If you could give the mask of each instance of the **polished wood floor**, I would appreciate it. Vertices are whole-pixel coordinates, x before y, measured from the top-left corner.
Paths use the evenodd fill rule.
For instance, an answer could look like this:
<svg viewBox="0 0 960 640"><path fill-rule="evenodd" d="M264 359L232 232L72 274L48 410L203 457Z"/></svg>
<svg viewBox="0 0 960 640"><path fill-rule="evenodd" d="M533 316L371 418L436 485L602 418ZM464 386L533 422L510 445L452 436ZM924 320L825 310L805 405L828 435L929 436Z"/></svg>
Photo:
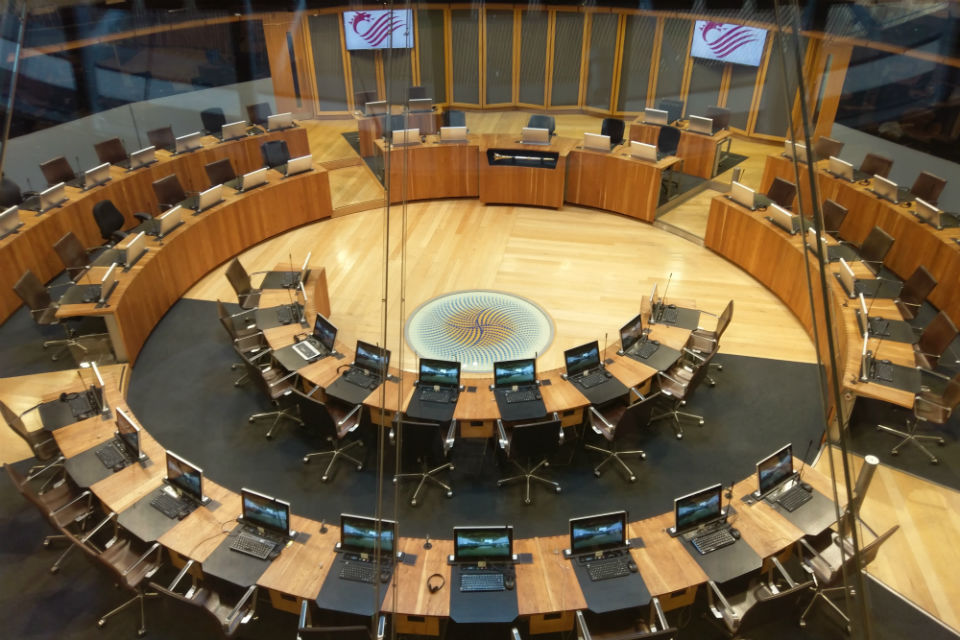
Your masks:
<svg viewBox="0 0 960 640"><path fill-rule="evenodd" d="M619 216L573 207L558 211L513 207L482 207L475 201L437 201L383 210L383 189L341 134L357 130L354 120L305 122L313 155L330 169L335 218L270 240L240 255L249 270L263 269L313 251L312 265L327 268L334 322L342 328L345 341L380 336L384 264L389 264L389 308L399 310L388 318L387 343L399 344L403 317L424 300L445 291L462 288L493 288L514 292L537 301L549 311L557 327L553 346L544 356L543 366L558 366L561 349L593 339L615 339L617 327L636 312L640 299L654 282L662 283L673 272L670 296L694 302L701 309L718 313L729 298L737 300L734 320L723 341L722 352L811 362L815 358L810 340L778 300L747 275L695 243L663 230ZM869 572L953 628L960 629L960 581L955 577L960 560L960 493L884 466L876 474L862 512L865 520L879 532L898 522L902 530L887 543ZM0 380L0 398L18 412L79 385L75 370ZM706 224L708 201L716 192L709 189L670 212L661 221L700 237ZM522 112L467 113L469 130L480 133L519 129L530 115ZM777 147L736 139L731 150L745 155L743 182L758 186L765 156ZM203 299L233 299L220 267L201 281L187 296ZM584 131L599 131L600 119L583 115L556 116L559 135L581 136ZM8 430L0 431L0 462L24 459L30 451ZM818 467L829 472L828 456L822 456ZM384 230L389 220L390 244L387 250ZM405 274L401 312L401 271ZM854 468L862 462L851 455Z"/></svg>

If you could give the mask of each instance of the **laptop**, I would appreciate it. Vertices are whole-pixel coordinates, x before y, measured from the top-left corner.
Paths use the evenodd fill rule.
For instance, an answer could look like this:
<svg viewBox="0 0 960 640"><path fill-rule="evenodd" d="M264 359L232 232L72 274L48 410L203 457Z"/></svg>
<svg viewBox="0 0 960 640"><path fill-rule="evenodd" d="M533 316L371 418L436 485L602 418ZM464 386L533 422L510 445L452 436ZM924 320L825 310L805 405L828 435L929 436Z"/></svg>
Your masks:
<svg viewBox="0 0 960 640"><path fill-rule="evenodd" d="M611 150L610 136L606 135L592 133L584 133L583 146L586 149L607 152Z"/></svg>
<svg viewBox="0 0 960 640"><path fill-rule="evenodd" d="M509 361L494 362L494 389L502 394L508 404L536 401L541 401L541 396L537 381L535 359L521 359Z"/></svg>
<svg viewBox="0 0 960 640"><path fill-rule="evenodd" d="M203 473L201 469L171 451L166 450L166 474L163 487L151 500L150 505L171 519L182 519L202 504L206 504L211 500L203 495Z"/></svg>
<svg viewBox="0 0 960 640"><path fill-rule="evenodd" d="M619 329L621 344L621 348L618 354L627 356L640 362L645 361L658 351L660 345L658 341L648 339L648 332L643 329L642 313L636 316Z"/></svg>
<svg viewBox="0 0 960 640"><path fill-rule="evenodd" d="M295 126L292 117L292 113L286 112L287 113L274 114L267 117L267 131L275 131L287 129Z"/></svg>
<svg viewBox="0 0 960 640"><path fill-rule="evenodd" d="M179 205L183 207L194 210L196 215L223 201L222 194L223 185L214 185L208 189L197 194L189 197Z"/></svg>
<svg viewBox="0 0 960 640"><path fill-rule="evenodd" d="M383 381L390 359L390 351L386 349L358 340L356 344L355 359L343 376L347 381L356 386L370 390L377 388Z"/></svg>
<svg viewBox="0 0 960 640"><path fill-rule="evenodd" d="M313 156L309 154L290 159L281 169L281 173L286 177L292 176L312 169Z"/></svg>
<svg viewBox="0 0 960 640"><path fill-rule="evenodd" d="M669 116L667 111L653 108L645 108L642 123L647 124L665 126L669 124Z"/></svg>
<svg viewBox="0 0 960 640"><path fill-rule="evenodd" d="M387 101L372 101L366 103L364 107L364 114L368 116L377 115L383 115L387 113Z"/></svg>
<svg viewBox="0 0 960 640"><path fill-rule="evenodd" d="M417 384L417 395L420 401L444 404L456 404L459 396L460 386L461 363L456 361L447 361L423 358L419 362L419 368Z"/></svg>
<svg viewBox="0 0 960 640"><path fill-rule="evenodd" d="M191 152L202 147L202 143L201 140L204 134L200 131L196 131L182 136L176 137L175 142L175 148L174 153L179 154Z"/></svg>
<svg viewBox="0 0 960 640"><path fill-rule="evenodd" d="M340 514L340 540L335 547L340 563L339 578L350 581L373 584L379 574L380 582L388 582L391 576L395 557L396 523L393 521L346 514Z"/></svg>
<svg viewBox="0 0 960 640"><path fill-rule="evenodd" d="M317 313L312 334L301 341L293 345L293 350L305 360L310 361L318 360L334 353L334 345L338 329L322 315Z"/></svg>
<svg viewBox="0 0 960 640"><path fill-rule="evenodd" d="M156 162L155 146L149 146L131 153L129 160L129 166L128 171L132 171L139 168L148 166Z"/></svg>
<svg viewBox="0 0 960 640"><path fill-rule="evenodd" d="M523 127L521 133L521 142L525 144L537 144L546 145L550 143L550 134L549 129L532 127Z"/></svg>
<svg viewBox="0 0 960 640"><path fill-rule="evenodd" d="M433 98L414 98L408 100L408 108L410 112L428 112L433 110Z"/></svg>
<svg viewBox="0 0 960 640"><path fill-rule="evenodd" d="M239 121L231 123L225 124L221 128L220 140L225 142L238 139L245 138L247 134L247 125L246 121Z"/></svg>
<svg viewBox="0 0 960 640"><path fill-rule="evenodd" d="M140 427L124 410L118 407L116 411L116 423L117 429L114 434L114 438L99 447L95 451L95 455L105 467L115 472L120 470L133 463L146 459L140 448Z"/></svg>
<svg viewBox="0 0 960 640"><path fill-rule="evenodd" d="M739 204L751 210L756 210L756 192L751 188L736 181L732 181L730 191L728 197Z"/></svg>
<svg viewBox="0 0 960 640"><path fill-rule="evenodd" d="M421 141L419 128L410 128L408 129L399 129L391 131L391 142L392 146L399 146L419 144Z"/></svg>
<svg viewBox="0 0 960 640"><path fill-rule="evenodd" d="M0 239L6 238L9 235L15 234L23 224L20 219L18 211L19 207L14 205L0 213Z"/></svg>
<svg viewBox="0 0 960 640"><path fill-rule="evenodd" d="M783 156L790 159L795 159L803 163L809 163L809 155L807 147L802 144L796 142L795 146L793 141L789 139L785 139ZM796 151L794 153L794 147Z"/></svg>
<svg viewBox="0 0 960 640"><path fill-rule="evenodd" d="M898 191L898 187L896 183L888 179L878 175L874 175L872 185L868 190L872 192L878 197L889 201L894 204L899 204Z"/></svg>
<svg viewBox="0 0 960 640"><path fill-rule="evenodd" d="M636 570L636 565L631 569L632 559L628 551L629 545L626 537L627 527L627 511L607 513L569 519L570 547L565 554L586 569L592 582L626 576Z"/></svg>
<svg viewBox="0 0 960 640"><path fill-rule="evenodd" d="M793 235L799 232L801 227L800 216L796 215L780 206L775 203L771 203L767 211L766 219L782 229Z"/></svg>
<svg viewBox="0 0 960 640"><path fill-rule="evenodd" d="M600 356L598 340L566 350L564 354L567 380L584 388L591 388L599 385L612 378L611 374L603 369Z"/></svg>
<svg viewBox="0 0 960 640"><path fill-rule="evenodd" d="M230 549L263 560L267 559L281 551L283 547L296 533L290 529L290 503L244 488L241 491L241 505L242 511L237 528L239 532L230 545Z"/></svg>
<svg viewBox="0 0 960 640"><path fill-rule="evenodd" d="M726 515L722 508L722 485L718 483L674 500L675 525L671 531L672 535L683 536L702 556L735 543L736 539L731 533L726 521Z"/></svg>
<svg viewBox="0 0 960 640"><path fill-rule="evenodd" d="M854 182L854 168L852 164L834 156L830 156L828 159L828 166L826 171L837 178L843 179L849 182Z"/></svg>
<svg viewBox="0 0 960 640"><path fill-rule="evenodd" d="M799 474L795 473L793 467L792 444L788 444L756 463L758 486L758 490L754 493L754 497L776 503L791 513L813 498L812 491L807 491L799 481Z"/></svg>
<svg viewBox="0 0 960 640"><path fill-rule="evenodd" d="M457 586L460 592L500 591L506 590L505 579L508 575L512 578L513 562L517 559L513 553L513 526L473 526L471 527L453 527L454 552L450 560L459 566L459 582Z"/></svg>
<svg viewBox="0 0 960 640"><path fill-rule="evenodd" d="M915 208L912 212L917 218L939 230L960 226L960 221L956 215L944 212L935 206L928 203L919 197L914 199Z"/></svg>
<svg viewBox="0 0 960 640"><path fill-rule="evenodd" d="M655 162L659 160L659 154L656 146L651 144L644 143L637 141L631 141L629 154L633 157L639 159L652 162Z"/></svg>
<svg viewBox="0 0 960 640"><path fill-rule="evenodd" d="M225 183L226 186L233 188L239 192L246 192L267 183L267 166L247 173Z"/></svg>
<svg viewBox="0 0 960 640"><path fill-rule="evenodd" d="M467 126L446 126L440 128L440 142L467 142Z"/></svg>
<svg viewBox="0 0 960 640"><path fill-rule="evenodd" d="M687 130L696 133L712 136L714 132L713 128L714 124L713 118L693 115L688 115L688 125Z"/></svg>
<svg viewBox="0 0 960 640"><path fill-rule="evenodd" d="M85 191L104 184L112 179L110 175L110 163L104 163L85 171L83 181L83 188Z"/></svg>
<svg viewBox="0 0 960 640"><path fill-rule="evenodd" d="M183 223L182 217L183 213L183 209L179 204L169 209L158 217L153 219L151 226L152 227L148 235L152 235L159 240L165 237Z"/></svg>
<svg viewBox="0 0 960 640"><path fill-rule="evenodd" d="M119 247L122 251L122 262L124 271L129 271L143 255L147 252L146 241L146 233L142 231L133 236L124 240L121 247Z"/></svg>

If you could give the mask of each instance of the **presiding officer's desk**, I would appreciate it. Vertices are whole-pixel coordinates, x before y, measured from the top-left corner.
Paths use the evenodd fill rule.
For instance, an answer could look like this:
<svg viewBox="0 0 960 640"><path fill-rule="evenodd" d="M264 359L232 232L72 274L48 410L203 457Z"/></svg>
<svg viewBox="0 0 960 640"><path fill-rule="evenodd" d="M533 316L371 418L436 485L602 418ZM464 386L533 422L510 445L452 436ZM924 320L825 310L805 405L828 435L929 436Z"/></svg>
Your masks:
<svg viewBox="0 0 960 640"><path fill-rule="evenodd" d="M374 156L377 152L376 141L382 138L386 129L385 122L386 115L365 115L359 112L355 112L354 117L357 122L359 138L359 150L362 157ZM424 135L431 135L439 132L442 121L442 109L435 107L430 111L409 111L396 110L394 115L404 116L404 126L411 129L416 128Z"/></svg>
<svg viewBox="0 0 960 640"><path fill-rule="evenodd" d="M209 187L209 181L204 169L205 164L228 157L238 175L262 167L260 144L270 140L285 140L293 157L311 153L304 128L296 127L277 132L272 132L223 143L212 137L203 138L203 148L192 152L175 155L163 150L157 150L156 155L158 161L150 166L130 171L114 166L110 168L111 181L85 191L71 187L65 187L68 200L62 206L38 215L34 211L20 210L19 215L24 225L18 232L0 241L0 320L5 321L22 303L12 288L27 268L32 270L42 282L47 282L63 271L63 265L52 246L68 231L73 231L87 248L103 242L92 214L93 206L101 200L110 199L125 215L125 228L137 224L133 213L141 211L159 215L157 199L152 187L154 181L171 174L177 174L185 190L198 191Z"/></svg>
<svg viewBox="0 0 960 640"><path fill-rule="evenodd" d="M729 146L732 136L731 131L724 129L712 135L702 134L686 130L686 123L681 123L676 127L681 130L676 155L684 161L684 173L706 179L710 179L716 174L721 156L720 147L724 145ZM657 146L661 125L643 123L642 114L630 124L629 135L629 140L646 143Z"/></svg>

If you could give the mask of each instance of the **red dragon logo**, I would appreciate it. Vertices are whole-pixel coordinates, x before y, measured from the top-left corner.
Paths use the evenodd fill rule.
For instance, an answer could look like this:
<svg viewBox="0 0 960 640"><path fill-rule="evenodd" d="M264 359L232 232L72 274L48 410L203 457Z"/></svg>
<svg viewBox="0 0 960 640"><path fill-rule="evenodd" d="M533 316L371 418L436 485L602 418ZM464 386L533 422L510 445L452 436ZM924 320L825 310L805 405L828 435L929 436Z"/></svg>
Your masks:
<svg viewBox="0 0 960 640"><path fill-rule="evenodd" d="M351 20L350 23L352 30L372 47L377 48L394 32L405 27L405 23L392 11L383 12L377 19L364 28L363 23L371 21L371 14L365 11L358 11Z"/></svg>
<svg viewBox="0 0 960 640"><path fill-rule="evenodd" d="M755 31L742 25L732 25L714 22L708 22L702 27L701 37L704 42L718 58L725 58L741 47L758 39ZM718 32L712 40L710 35L714 31Z"/></svg>

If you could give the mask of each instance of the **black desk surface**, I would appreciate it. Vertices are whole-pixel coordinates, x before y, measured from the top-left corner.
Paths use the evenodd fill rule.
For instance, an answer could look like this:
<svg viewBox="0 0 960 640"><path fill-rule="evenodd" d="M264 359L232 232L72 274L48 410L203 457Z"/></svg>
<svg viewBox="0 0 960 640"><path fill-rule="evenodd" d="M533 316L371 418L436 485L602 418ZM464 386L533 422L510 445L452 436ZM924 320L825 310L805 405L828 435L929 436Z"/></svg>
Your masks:
<svg viewBox="0 0 960 640"><path fill-rule="evenodd" d="M293 349L294 345L291 344L274 350L272 353L273 358L285 369L291 372L296 371L305 366L323 359L319 357L311 360L306 360Z"/></svg>
<svg viewBox="0 0 960 640"><path fill-rule="evenodd" d="M662 344L660 344L658 348L652 355L645 359L635 354L630 353L624 354L636 361L646 365L659 371L665 371L675 364L681 355L681 351Z"/></svg>
<svg viewBox="0 0 960 640"><path fill-rule="evenodd" d="M74 423L78 421L67 402L63 402L58 399L53 401L42 403L38 408L39 415L44 428L51 431Z"/></svg>
<svg viewBox="0 0 960 640"><path fill-rule="evenodd" d="M915 367L911 367L895 364L891 364L892 370L892 380L888 381L873 377L869 379L870 382L885 386L916 393L920 392L921 382L921 374Z"/></svg>
<svg viewBox="0 0 960 640"><path fill-rule="evenodd" d="M808 536L817 536L836 522L837 517L833 500L814 489L811 500L791 512L774 502L768 502L769 506Z"/></svg>
<svg viewBox="0 0 960 640"><path fill-rule="evenodd" d="M866 298L894 299L898 297L902 288L902 283L893 280L876 278L878 279L857 279L855 282L855 292L858 296L862 292Z"/></svg>
<svg viewBox="0 0 960 640"><path fill-rule="evenodd" d="M620 577L597 581L592 581L585 565L581 564L576 557L569 560L573 568L585 600L590 611L598 614L636 607L646 606L650 601L651 595L639 572Z"/></svg>
<svg viewBox="0 0 960 640"><path fill-rule="evenodd" d="M263 308L258 308L254 314L256 325L259 329L264 330L286 325L280 321L279 316L281 309L285 308L290 309L290 304L286 305L280 305L275 307ZM301 320L300 324L306 328L305 319L301 305L297 304L300 309L299 314Z"/></svg>
<svg viewBox="0 0 960 640"><path fill-rule="evenodd" d="M245 588L256 583L259 578L270 565L271 559L263 560L229 549L234 540L240 533L243 527L237 526L230 533L218 546L208 558L202 562L202 569L204 573L214 576L235 585Z"/></svg>
<svg viewBox="0 0 960 640"><path fill-rule="evenodd" d="M545 405L541 397L535 400L523 402L507 403L505 396L507 389L494 389L494 394L502 420L511 422L526 421L534 421L546 418L547 413Z"/></svg>
<svg viewBox="0 0 960 640"><path fill-rule="evenodd" d="M371 389L359 386L354 384L341 375L330 385L326 387L325 391L326 395L337 399L351 406L361 404L377 387Z"/></svg>
<svg viewBox="0 0 960 640"><path fill-rule="evenodd" d="M163 491L165 485L161 485L143 497L128 508L119 513L118 522L122 527L144 542L154 542L180 522L177 518L169 518L150 504L151 500Z"/></svg>
<svg viewBox="0 0 960 640"><path fill-rule="evenodd" d="M447 403L424 401L420 398L420 387L412 395L405 412L408 417L415 420L422 420L443 423L448 423L452 420L457 404L457 400Z"/></svg>
<svg viewBox="0 0 960 640"><path fill-rule="evenodd" d="M65 460L64 468L79 488L86 489L113 474L112 470L105 467L96 454L96 450L110 442L108 440ZM134 463L146 467L153 463L148 457Z"/></svg>
<svg viewBox="0 0 960 640"><path fill-rule="evenodd" d="M316 605L322 609L332 610L370 617L381 609L391 583L389 581L385 583L376 578L373 583L366 583L339 578L339 574L343 565L347 561L341 553L337 553L333 561L318 595L316 599Z"/></svg>
<svg viewBox="0 0 960 640"><path fill-rule="evenodd" d="M762 559L744 540L740 539L733 544L706 554L700 554L690 541L684 540L681 536L680 540L687 551L700 566L709 578L719 584L760 569L762 565Z"/></svg>
<svg viewBox="0 0 960 640"><path fill-rule="evenodd" d="M585 388L574 380L569 380L593 405L600 405L626 395L630 390L615 377L610 377L603 382L590 388Z"/></svg>
<svg viewBox="0 0 960 640"><path fill-rule="evenodd" d="M674 326L690 330L694 330L698 328L701 311L695 309L680 307L676 307L677 313L677 319L675 323L666 322L662 320L658 320L655 322L651 321L650 324L661 324L667 326Z"/></svg>
<svg viewBox="0 0 960 640"><path fill-rule="evenodd" d="M451 568L451 579L449 587L450 599L450 619L459 623L511 623L519 614L516 590L511 590L484 592L463 592L459 591L460 577L460 566L455 564Z"/></svg>
<svg viewBox="0 0 960 640"><path fill-rule="evenodd" d="M914 344L918 342L919 336L913 329L912 325L906 321L890 319L886 321L889 323L888 328L887 335L881 335L871 332L869 337L879 339L886 339L895 342Z"/></svg>

